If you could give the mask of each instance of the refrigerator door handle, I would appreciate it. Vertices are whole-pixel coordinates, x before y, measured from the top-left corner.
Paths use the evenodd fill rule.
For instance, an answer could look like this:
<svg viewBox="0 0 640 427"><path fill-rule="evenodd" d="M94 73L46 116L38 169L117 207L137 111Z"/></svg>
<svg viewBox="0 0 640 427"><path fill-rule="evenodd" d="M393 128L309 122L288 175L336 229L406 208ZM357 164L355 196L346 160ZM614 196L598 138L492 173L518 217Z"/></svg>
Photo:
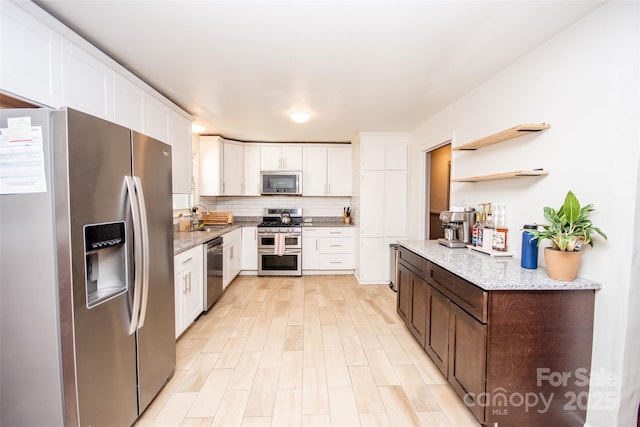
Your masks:
<svg viewBox="0 0 640 427"><path fill-rule="evenodd" d="M129 335L133 334L138 329L138 324L142 286L141 287L143 273L142 268L143 263L142 258L143 255L142 246L140 216L138 201L136 194L134 182L131 176L126 176L125 179L132 216L134 241L134 266L135 274L133 286L134 290L133 301L131 312L131 321L129 329Z"/></svg>
<svg viewBox="0 0 640 427"><path fill-rule="evenodd" d="M143 189L140 177L134 176L133 179L136 191L139 200L139 204L142 233L142 254L143 258L142 263L143 270L142 281L142 299L137 329L141 329L144 325L146 315L149 290L149 261L150 257L149 252L149 233L148 220L146 211L146 207Z"/></svg>

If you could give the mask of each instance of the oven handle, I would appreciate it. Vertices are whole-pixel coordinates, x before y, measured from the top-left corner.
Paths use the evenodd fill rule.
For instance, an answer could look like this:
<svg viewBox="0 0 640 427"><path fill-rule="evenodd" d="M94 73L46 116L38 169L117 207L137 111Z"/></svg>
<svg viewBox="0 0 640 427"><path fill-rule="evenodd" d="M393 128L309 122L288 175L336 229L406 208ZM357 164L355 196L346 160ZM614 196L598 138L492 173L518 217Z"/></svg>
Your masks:
<svg viewBox="0 0 640 427"><path fill-rule="evenodd" d="M297 249L285 249L284 254L285 255L299 254L301 253L301 249L295 248ZM277 256L278 255L274 255L273 250L272 248L269 249L259 248L258 251L259 254L265 254Z"/></svg>

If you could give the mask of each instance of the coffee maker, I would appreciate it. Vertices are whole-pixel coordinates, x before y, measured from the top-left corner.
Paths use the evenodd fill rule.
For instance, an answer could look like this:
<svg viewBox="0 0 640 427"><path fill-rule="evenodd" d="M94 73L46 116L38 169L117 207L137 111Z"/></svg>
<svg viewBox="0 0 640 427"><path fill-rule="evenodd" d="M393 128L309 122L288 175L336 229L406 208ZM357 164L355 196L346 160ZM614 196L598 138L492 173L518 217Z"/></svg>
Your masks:
<svg viewBox="0 0 640 427"><path fill-rule="evenodd" d="M442 226L444 230L444 238L439 238L438 243L451 248L464 248L471 243L473 225L475 220L475 209L468 207L453 207L449 210L441 211L439 218L443 222Z"/></svg>

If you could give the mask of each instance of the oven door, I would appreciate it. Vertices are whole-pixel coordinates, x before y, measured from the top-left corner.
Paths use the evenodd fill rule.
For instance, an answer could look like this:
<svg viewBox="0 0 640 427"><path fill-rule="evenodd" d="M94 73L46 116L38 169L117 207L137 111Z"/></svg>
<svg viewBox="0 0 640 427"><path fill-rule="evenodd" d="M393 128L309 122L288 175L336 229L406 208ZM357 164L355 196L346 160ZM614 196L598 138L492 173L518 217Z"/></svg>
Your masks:
<svg viewBox="0 0 640 427"><path fill-rule="evenodd" d="M275 246L275 233L258 233L258 249L270 249L272 253ZM300 233L286 233L284 237L285 239L284 245L286 250L293 249L301 249L302 245Z"/></svg>
<svg viewBox="0 0 640 427"><path fill-rule="evenodd" d="M301 249L286 250L284 254L280 256L274 254L272 249L258 249L258 276L301 276Z"/></svg>

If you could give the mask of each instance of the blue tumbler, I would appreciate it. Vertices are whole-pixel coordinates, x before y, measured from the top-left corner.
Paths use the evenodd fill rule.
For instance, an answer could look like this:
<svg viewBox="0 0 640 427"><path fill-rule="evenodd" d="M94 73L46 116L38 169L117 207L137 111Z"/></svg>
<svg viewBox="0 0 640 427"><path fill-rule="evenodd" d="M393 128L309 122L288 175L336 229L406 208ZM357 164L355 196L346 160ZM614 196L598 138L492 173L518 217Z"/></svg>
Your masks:
<svg viewBox="0 0 640 427"><path fill-rule="evenodd" d="M537 225L524 225L524 230L522 234L521 266L522 268L533 269L537 269L538 255L538 239L531 240L534 235L527 230L533 230L537 229Z"/></svg>

